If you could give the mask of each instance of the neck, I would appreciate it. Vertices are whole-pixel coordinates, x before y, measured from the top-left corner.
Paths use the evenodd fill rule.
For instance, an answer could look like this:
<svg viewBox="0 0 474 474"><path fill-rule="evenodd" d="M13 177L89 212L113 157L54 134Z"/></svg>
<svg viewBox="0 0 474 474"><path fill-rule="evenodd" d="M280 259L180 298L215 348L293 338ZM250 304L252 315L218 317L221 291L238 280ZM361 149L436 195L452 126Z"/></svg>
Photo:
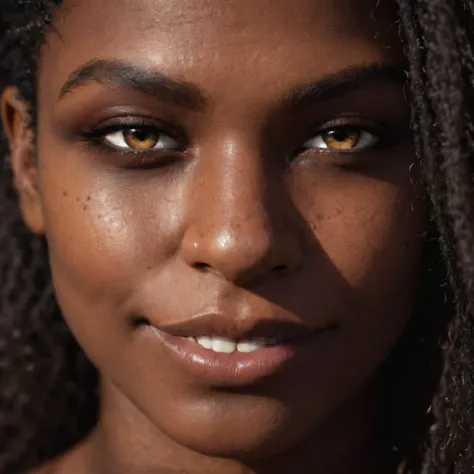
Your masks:
<svg viewBox="0 0 474 474"><path fill-rule="evenodd" d="M83 472L107 474L132 474L146 472L152 474L183 472L191 474L287 474L296 470L299 474L378 474L383 472L381 449L377 439L376 424L376 392L373 386L367 388L318 428L314 434L293 448L270 459L246 460L215 458L200 454L179 445L156 428L145 417L115 386L103 382L101 396L102 403L99 423L90 437L86 440L81 449L87 459L80 464L88 466Z"/></svg>

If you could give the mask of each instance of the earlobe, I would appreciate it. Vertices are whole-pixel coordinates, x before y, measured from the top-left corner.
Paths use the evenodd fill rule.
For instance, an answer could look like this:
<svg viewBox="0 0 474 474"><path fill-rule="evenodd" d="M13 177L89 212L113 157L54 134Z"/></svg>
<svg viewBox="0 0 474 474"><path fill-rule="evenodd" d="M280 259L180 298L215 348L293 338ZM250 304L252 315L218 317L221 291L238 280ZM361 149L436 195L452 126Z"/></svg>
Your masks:
<svg viewBox="0 0 474 474"><path fill-rule="evenodd" d="M38 183L38 171L35 156L35 149L32 131L29 126L29 115L27 103L21 97L17 88L8 86L3 92L1 98L1 114L3 129L8 141L10 152L10 159L14 177L14 184L18 194L24 221L31 231L38 234L44 234L44 222L42 206Z"/></svg>

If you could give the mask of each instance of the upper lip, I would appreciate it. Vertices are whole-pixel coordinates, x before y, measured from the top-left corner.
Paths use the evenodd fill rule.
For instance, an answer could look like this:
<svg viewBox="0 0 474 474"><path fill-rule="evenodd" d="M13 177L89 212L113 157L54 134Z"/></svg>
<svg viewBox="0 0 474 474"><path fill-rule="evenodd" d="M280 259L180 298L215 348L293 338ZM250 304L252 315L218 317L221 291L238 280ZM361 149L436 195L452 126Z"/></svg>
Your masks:
<svg viewBox="0 0 474 474"><path fill-rule="evenodd" d="M290 340L308 337L315 333L335 328L337 324L330 324L320 327L309 326L303 323L286 320L264 319L249 318L241 319L229 318L222 314L214 313L207 313L198 315L188 320L173 324L153 325L159 330L174 336L183 337L215 336L226 337L235 340L266 338L276 339L281 341L286 340Z"/></svg>

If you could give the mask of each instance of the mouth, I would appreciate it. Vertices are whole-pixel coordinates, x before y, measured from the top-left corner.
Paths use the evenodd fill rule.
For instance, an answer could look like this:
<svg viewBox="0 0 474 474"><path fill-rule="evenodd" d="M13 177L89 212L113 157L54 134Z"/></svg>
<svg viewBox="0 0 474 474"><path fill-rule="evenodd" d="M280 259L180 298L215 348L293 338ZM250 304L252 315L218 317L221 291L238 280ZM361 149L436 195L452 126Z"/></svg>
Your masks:
<svg viewBox="0 0 474 474"><path fill-rule="evenodd" d="M237 351L241 353L248 353L263 349L265 347L273 346L279 343L273 339L265 339L265 338L241 340L239 341L228 338L217 336L200 336L196 338L189 336L188 340L196 342L206 349L208 349L218 353L225 353L229 354Z"/></svg>
<svg viewBox="0 0 474 474"><path fill-rule="evenodd" d="M330 324L319 328L309 327L301 324L285 321L243 321L239 322L216 314L199 316L183 323L164 326L153 325L145 318L136 321L136 326L156 342L162 345L171 358L183 372L195 377L203 383L221 386L242 386L254 384L260 380L283 371L292 362L303 361L310 357L319 340L338 329L336 324Z"/></svg>
<svg viewBox="0 0 474 474"><path fill-rule="evenodd" d="M280 337L282 338L269 337L265 337L241 339L233 339L222 336L206 335L208 336L199 336L197 337L187 336L187 339L196 343L207 349L217 353L231 354L235 352L244 353L250 353L270 347L286 344L295 344L299 339L303 339L303 337L296 338Z"/></svg>

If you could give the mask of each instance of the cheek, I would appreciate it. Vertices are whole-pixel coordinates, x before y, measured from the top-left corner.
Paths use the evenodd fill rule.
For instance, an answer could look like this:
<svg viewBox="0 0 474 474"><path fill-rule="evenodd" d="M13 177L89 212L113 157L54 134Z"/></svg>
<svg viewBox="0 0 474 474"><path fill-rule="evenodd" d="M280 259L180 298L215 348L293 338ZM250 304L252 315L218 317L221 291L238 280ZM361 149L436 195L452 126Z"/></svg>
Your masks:
<svg viewBox="0 0 474 474"><path fill-rule="evenodd" d="M327 216L322 224L315 229L315 236L342 276L354 290L364 293L368 291L371 298L377 298L377 294L391 293L402 284L403 288L413 287L413 282L417 277L417 269L422 245L422 236L425 229L426 215L422 204L411 194L407 196L404 189L391 188L388 186L375 184L366 190L360 188L357 195L343 195L337 200L327 204L333 215Z"/></svg>
<svg viewBox="0 0 474 474"><path fill-rule="evenodd" d="M335 187L336 180L328 181L332 184L325 189L324 181L320 181L317 193L309 199L303 193L299 195L301 207L319 245L346 284L345 298L342 294L333 296L345 299L345 308L341 324L339 352L334 354L334 358L339 360L342 366L353 369L348 373L358 374L361 367L376 367L387 355L400 335L413 311L419 280L420 262L423 243L422 237L427 225L427 211L422 196L418 195L407 173L392 173L393 180L377 180L362 176L352 175Z"/></svg>
<svg viewBox="0 0 474 474"><path fill-rule="evenodd" d="M58 299L66 306L74 305L74 309L66 310L66 314L89 314L88 308L101 309L105 319L107 313L125 302L135 287L139 287L149 270L165 263L175 252L175 248L180 239L180 187L167 185L153 180L132 180L124 173L99 170L89 164L85 166L74 166L74 156L68 156L69 164L63 165L54 160L54 167L46 163L41 169L42 196L46 219L46 229L50 252L50 258Z"/></svg>
<svg viewBox="0 0 474 474"><path fill-rule="evenodd" d="M366 172L356 172L344 170L323 169L318 176L299 177L299 186L293 185L293 189L297 189L293 197L315 239L337 269L340 275L355 290L360 291L378 289L383 293L399 286L403 282L405 287L418 278L417 268L419 263L422 246L422 237L427 227L428 218L421 185L416 187L417 177L411 166L412 161L404 157L394 155L381 164Z"/></svg>

